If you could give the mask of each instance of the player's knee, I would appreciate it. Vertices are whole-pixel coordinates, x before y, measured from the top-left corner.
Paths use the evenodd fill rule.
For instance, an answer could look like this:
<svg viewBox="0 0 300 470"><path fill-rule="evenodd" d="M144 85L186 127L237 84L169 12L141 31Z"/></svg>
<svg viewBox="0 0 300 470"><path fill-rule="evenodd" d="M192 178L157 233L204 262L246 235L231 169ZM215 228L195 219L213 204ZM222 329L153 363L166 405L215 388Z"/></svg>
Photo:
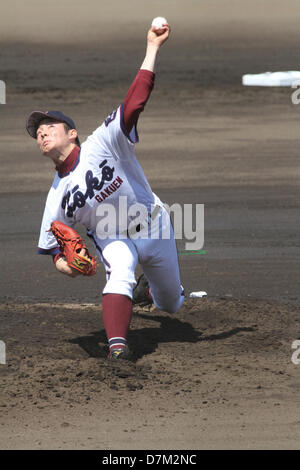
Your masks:
<svg viewBox="0 0 300 470"><path fill-rule="evenodd" d="M134 275L131 273L126 272L126 273L119 272L111 275L107 281L105 286L103 290L103 294L108 293L113 293L122 294L132 298L132 292L136 282Z"/></svg>
<svg viewBox="0 0 300 470"><path fill-rule="evenodd" d="M179 308L172 306L171 307L167 307L162 310L165 311L167 313L172 314L176 313L179 309Z"/></svg>
<svg viewBox="0 0 300 470"><path fill-rule="evenodd" d="M184 295L185 294L181 293L175 297L169 297L165 299L163 299L160 306L156 306L161 310L167 312L165 313L173 314L177 312L181 307L184 301Z"/></svg>

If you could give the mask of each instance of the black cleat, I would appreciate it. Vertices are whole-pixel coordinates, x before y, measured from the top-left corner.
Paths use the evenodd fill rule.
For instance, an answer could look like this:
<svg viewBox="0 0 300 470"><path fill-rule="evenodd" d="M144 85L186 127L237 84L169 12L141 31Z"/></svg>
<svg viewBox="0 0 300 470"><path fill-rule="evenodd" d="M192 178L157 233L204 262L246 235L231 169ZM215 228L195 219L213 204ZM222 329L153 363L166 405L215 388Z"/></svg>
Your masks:
<svg viewBox="0 0 300 470"><path fill-rule="evenodd" d="M132 301L133 305L137 305L144 306L153 304L153 301L150 294L150 291L148 282L144 274L142 274L138 279L137 283L133 291L133 296Z"/></svg>
<svg viewBox="0 0 300 470"><path fill-rule="evenodd" d="M111 350L108 356L108 358L110 361L127 360L129 359L129 351L128 347L124 347L126 348L120 348Z"/></svg>

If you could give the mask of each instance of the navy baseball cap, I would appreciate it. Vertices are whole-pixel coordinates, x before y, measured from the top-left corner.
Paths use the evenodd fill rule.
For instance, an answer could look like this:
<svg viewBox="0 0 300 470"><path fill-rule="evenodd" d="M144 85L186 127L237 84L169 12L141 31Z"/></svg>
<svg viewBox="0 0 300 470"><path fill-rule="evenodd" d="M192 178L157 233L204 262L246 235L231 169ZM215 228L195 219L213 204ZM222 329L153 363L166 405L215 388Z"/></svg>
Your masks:
<svg viewBox="0 0 300 470"><path fill-rule="evenodd" d="M76 129L75 123L71 118L65 115L59 111L34 111L28 116L26 124L26 128L30 136L36 139L37 138L36 133L38 128L41 121L48 118L54 120L58 122L66 123L71 129ZM80 146L79 138L77 137L75 143Z"/></svg>

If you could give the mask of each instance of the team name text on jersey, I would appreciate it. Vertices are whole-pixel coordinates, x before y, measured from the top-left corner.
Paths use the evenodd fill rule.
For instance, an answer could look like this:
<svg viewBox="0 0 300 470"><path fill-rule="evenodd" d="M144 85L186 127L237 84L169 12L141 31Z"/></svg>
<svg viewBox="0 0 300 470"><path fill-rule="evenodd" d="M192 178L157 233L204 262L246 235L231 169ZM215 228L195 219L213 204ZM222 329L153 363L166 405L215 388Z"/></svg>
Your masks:
<svg viewBox="0 0 300 470"><path fill-rule="evenodd" d="M85 193L79 190L79 185L75 185L72 189L65 194L62 200L62 208L65 210L67 206L66 216L72 217L76 209L84 207L87 199L92 199L95 195L95 191L101 191L105 183L113 180L115 168L108 165L106 159L98 166L102 171L101 180L95 176L91 170L88 170L85 175L86 189ZM109 187L106 197L116 190L122 182L121 178L117 178L118 181L114 182ZM72 202L71 199L72 194L73 195ZM101 194L103 199L102 191Z"/></svg>

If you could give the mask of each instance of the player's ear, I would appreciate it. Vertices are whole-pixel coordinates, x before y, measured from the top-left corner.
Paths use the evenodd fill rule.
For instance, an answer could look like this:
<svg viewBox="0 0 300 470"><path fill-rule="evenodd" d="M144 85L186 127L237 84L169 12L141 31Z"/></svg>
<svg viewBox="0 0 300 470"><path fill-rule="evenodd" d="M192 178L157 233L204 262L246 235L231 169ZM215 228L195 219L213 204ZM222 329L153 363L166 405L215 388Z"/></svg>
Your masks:
<svg viewBox="0 0 300 470"><path fill-rule="evenodd" d="M78 136L77 130L75 129L70 129L68 132L68 134L70 139L75 141Z"/></svg>

